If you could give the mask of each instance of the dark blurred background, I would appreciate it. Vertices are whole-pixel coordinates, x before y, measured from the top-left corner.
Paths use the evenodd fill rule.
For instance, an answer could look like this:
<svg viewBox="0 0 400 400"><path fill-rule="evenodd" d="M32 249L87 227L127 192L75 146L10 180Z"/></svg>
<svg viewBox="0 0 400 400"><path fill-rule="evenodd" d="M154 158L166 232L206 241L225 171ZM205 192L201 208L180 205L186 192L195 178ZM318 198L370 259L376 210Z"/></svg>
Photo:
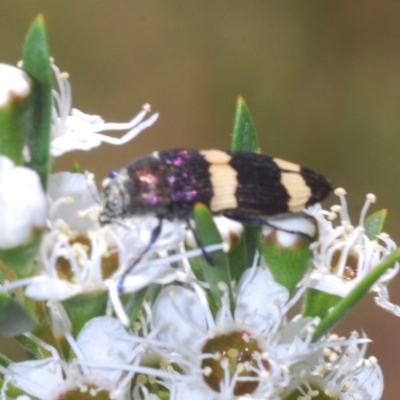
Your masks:
<svg viewBox="0 0 400 400"><path fill-rule="evenodd" d="M95 173L100 180L111 169L118 169L137 156L159 149L178 147L201 148L229 148L236 96L241 94L248 103L258 131L263 152L306 165L327 175L335 185L347 188L351 211L355 223L367 192L377 194L378 204L372 209L389 208L389 218L386 229L396 240L400 240L399 168L400 164L400 2L379 0L314 0L310 1L234 0L224 1L124 0L46 1L0 0L0 61L14 64L20 59L23 40L30 23L38 12L44 12L50 36L52 53L61 69L70 73L73 90L73 106L87 113L100 115L107 121L128 121L146 101L161 114L157 124L123 147L105 145L90 152L70 153L56 160L55 170L70 169L74 160ZM400 320L378 309L370 296L338 327L338 331L347 335L351 329L363 329L374 341L368 351L377 357L383 369L386 383L384 400L399 399ZM400 304L400 277L391 284L392 299ZM8 342L2 338L3 347Z"/></svg>

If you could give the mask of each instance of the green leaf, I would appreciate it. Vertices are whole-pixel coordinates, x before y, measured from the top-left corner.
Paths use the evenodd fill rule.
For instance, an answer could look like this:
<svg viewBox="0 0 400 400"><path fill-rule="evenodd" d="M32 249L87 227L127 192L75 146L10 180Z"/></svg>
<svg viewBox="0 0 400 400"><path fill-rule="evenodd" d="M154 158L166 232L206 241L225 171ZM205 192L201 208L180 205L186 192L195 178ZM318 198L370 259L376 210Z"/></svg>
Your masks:
<svg viewBox="0 0 400 400"><path fill-rule="evenodd" d="M0 335L7 336L15 336L32 330L35 326L35 322L29 314L16 298L5 293L0 293Z"/></svg>
<svg viewBox="0 0 400 400"><path fill-rule="evenodd" d="M228 254L228 259L229 261L231 278L235 281L238 282L247 264L246 249L243 236L239 237L241 238L235 239L230 239L231 243L230 248ZM196 276L197 278L197 274L195 272Z"/></svg>
<svg viewBox="0 0 400 400"><path fill-rule="evenodd" d="M233 245L229 254L229 258L231 266L232 278L238 281L244 270L252 266L255 258L256 253L260 246L261 228L259 227L245 225L241 238L238 243ZM231 150L236 151L258 152L259 148L258 139L254 123L247 105L242 97L238 96L236 107L232 137Z"/></svg>
<svg viewBox="0 0 400 400"><path fill-rule="evenodd" d="M234 308L234 302L231 285L231 277L228 258L226 254L222 251L217 251L209 254L214 265L209 265L207 261L203 259L200 261L204 275L210 286L210 293L217 306L220 310L223 292L219 287L220 282L224 282L228 287L231 307L232 311ZM196 227L196 233L203 247L214 244L222 243L222 240L218 230L215 225L212 215L206 206L200 203L195 205L194 216Z"/></svg>
<svg viewBox="0 0 400 400"><path fill-rule="evenodd" d="M29 298L24 298L24 304L25 308L30 311L30 314L35 316L37 322L32 332L33 335L39 338L49 346L51 346L58 351L59 354L63 354L59 350L59 346L54 333L49 309L44 301L36 301ZM32 359L43 359L51 356L50 351L42 347L35 341L24 335L20 335L15 337L18 342L22 344L26 351L30 354Z"/></svg>
<svg viewBox="0 0 400 400"><path fill-rule="evenodd" d="M338 296L334 295L316 289L308 288L305 294L302 313L303 317L318 317L322 320L328 315L330 310L333 309L342 298Z"/></svg>
<svg viewBox="0 0 400 400"><path fill-rule="evenodd" d="M7 390L5 392L7 398L14 399L19 398L20 395L22 399L23 397L24 399L23 395L27 395L26 393L12 384L13 383L8 382L7 386ZM0 379L0 390L3 390L4 380L2 379Z"/></svg>
<svg viewBox="0 0 400 400"><path fill-rule="evenodd" d="M83 295L78 295L63 301L62 303L69 317L72 324L72 333L75 338L86 323L92 318L105 315L108 297L107 292L97 292Z"/></svg>
<svg viewBox="0 0 400 400"><path fill-rule="evenodd" d="M129 318L130 324L131 325L136 319L139 311L141 310L142 304L146 296L149 286L147 286L143 288L130 295L129 300L127 303L126 307L126 311Z"/></svg>
<svg viewBox="0 0 400 400"><path fill-rule="evenodd" d="M240 151L257 152L259 149L259 145L257 135L255 128L254 123L247 105L243 98L240 95L237 100L233 131L231 147L231 150L236 151Z"/></svg>
<svg viewBox="0 0 400 400"><path fill-rule="evenodd" d="M388 269L392 267L394 263L400 260L400 249L397 249L389 255L385 260L371 271L349 294L348 296L339 301L335 307L329 313L320 323L317 327L313 335L313 341L316 341L326 333L341 319L360 301L373 285Z"/></svg>
<svg viewBox="0 0 400 400"><path fill-rule="evenodd" d="M311 266L312 257L312 253L309 247L309 243L307 239L299 235L298 236L295 243L289 247L282 247L274 238L274 234L261 238L261 252L275 280L288 289L292 296L298 284Z"/></svg>
<svg viewBox="0 0 400 400"><path fill-rule="evenodd" d="M384 226L385 225L388 213L387 209L382 209L372 214L364 220L364 227L367 231L365 232L369 239L374 240L377 238L375 237L381 233L382 233Z"/></svg>
<svg viewBox="0 0 400 400"><path fill-rule="evenodd" d="M30 240L27 244L15 248L7 249L0 249L0 263L0 267L4 268L4 267L8 268L14 272L17 278L22 278L30 276L33 268L32 262L37 253L37 250L40 243L42 231L36 230L35 229ZM1 265L2 263L5 265Z"/></svg>
<svg viewBox="0 0 400 400"><path fill-rule="evenodd" d="M245 226L241 235L237 240L231 240L231 247L228 253L230 267L232 279L238 282L245 269L249 268L253 265L257 252L260 247L261 230L260 227L252 226Z"/></svg>
<svg viewBox="0 0 400 400"><path fill-rule="evenodd" d="M46 189L48 176L51 166L50 147L50 143L52 103L52 71L50 63L50 55L47 32L45 25L43 16L39 15L35 20L31 26L25 41L23 51L23 69L27 72L34 82L33 101L33 115L27 140L27 144L29 148L31 160L26 165L38 172L44 189Z"/></svg>
<svg viewBox="0 0 400 400"><path fill-rule="evenodd" d="M9 94L9 100L7 104L0 108L0 154L9 157L16 165L23 165L23 148L31 125L33 109L32 98L32 80L26 75L27 82L31 87L31 91L25 96L17 96L12 90Z"/></svg>

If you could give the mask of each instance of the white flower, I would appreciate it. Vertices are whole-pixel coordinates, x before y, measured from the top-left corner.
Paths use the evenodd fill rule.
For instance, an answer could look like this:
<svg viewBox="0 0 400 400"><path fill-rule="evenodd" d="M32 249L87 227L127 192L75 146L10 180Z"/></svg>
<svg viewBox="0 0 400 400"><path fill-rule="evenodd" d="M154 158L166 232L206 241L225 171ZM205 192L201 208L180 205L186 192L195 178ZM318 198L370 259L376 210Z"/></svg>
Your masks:
<svg viewBox="0 0 400 400"><path fill-rule="evenodd" d="M358 399L369 400L380 400L383 392L383 375L375 357L364 358L369 340L365 337L359 338L355 331L348 340L340 338L336 335L329 335L324 345L319 352L293 366L291 371L292 377L290 384L283 394L284 398L294 398L294 393L299 394L295 397L300 400L308 400L315 397L322 393L332 398L344 400L354 400Z"/></svg>
<svg viewBox="0 0 400 400"><path fill-rule="evenodd" d="M7 249L16 247L28 242L35 229L43 229L45 226L45 222L47 207L45 195L41 185L39 177L35 171L21 166L17 166L7 157L0 155L0 249Z"/></svg>
<svg viewBox="0 0 400 400"><path fill-rule="evenodd" d="M134 360L138 361L144 352L144 348L140 346L136 346L127 332L119 320L111 317L104 316L92 319L87 323L79 334L76 341L76 345L79 349L82 365L86 363L104 365L101 367L90 367L90 372L102 382L112 381L118 381L125 372L121 369L112 369L112 365L131 364ZM103 367L108 364L110 367L108 370Z"/></svg>
<svg viewBox="0 0 400 400"><path fill-rule="evenodd" d="M289 366L316 350L311 343L311 334L303 327L291 339L289 344L281 339L289 335L283 333L285 314L290 306L287 302L289 295L287 290L273 281L265 269L253 267L244 273L238 287L237 304L234 316L230 312L227 289L216 318L212 316L205 293L201 288L194 284L192 290L179 286L170 286L162 290L155 303L152 310L153 332L160 341L157 347L154 343L153 350L170 363L171 379L164 379L164 384L171 390L171 400L191 399L220 400L245 398L254 399L279 399L278 395L289 382ZM177 365L180 373L171 371L173 365ZM308 327L311 322L304 322Z"/></svg>
<svg viewBox="0 0 400 400"><path fill-rule="evenodd" d="M99 317L89 321L83 328L75 341L68 331L64 333L76 357L73 361L67 362L62 360L55 349L28 333L28 337L42 347L51 352L52 356L41 360L13 363L3 371L5 384L2 389L2 399L6 399L7 386L11 383L35 398L50 400L56 400L73 391L87 393L94 397L98 393L106 391L110 399L119 400L127 400L131 398L129 394L132 378L135 372L134 366L139 364L145 350L142 344L137 341L132 340L132 335L128 333L117 319L106 317Z"/></svg>
<svg viewBox="0 0 400 400"><path fill-rule="evenodd" d="M30 94L31 90L32 82L28 75L24 71L19 68L9 65L0 63L0 108L7 106L14 98L20 99L26 97Z"/></svg>
<svg viewBox="0 0 400 400"><path fill-rule="evenodd" d="M361 359L362 363L353 370L346 373L341 373L339 372L333 375L327 383L326 387L326 392L334 396L339 396L343 400L363 399L364 400L380 400L382 397L384 386L384 382L381 369L374 356L367 359Z"/></svg>
<svg viewBox="0 0 400 400"><path fill-rule="evenodd" d="M54 63L51 64L59 86L59 92L53 90L53 94L55 105L53 108L53 123L52 128L51 151L52 156L57 157L67 152L75 150L89 150L100 145L102 142L118 145L124 144L131 140L144 130L152 125L158 119L158 113L154 114L149 118L145 120L146 115L150 112L150 107L148 104L144 105L142 111L127 123L106 123L100 116L84 114L80 111L75 109L71 109L71 87L68 81L68 74L62 73ZM110 130L127 130L123 137L117 138L105 135L100 132L109 131Z"/></svg>
<svg viewBox="0 0 400 400"><path fill-rule="evenodd" d="M310 274L309 286L322 291L345 298L355 286L397 248L396 244L384 233L377 235L375 239L370 239L365 230L364 223L366 213L370 204L375 202L375 196L371 194L367 195L367 199L361 213L359 222L357 226L351 225L348 213L344 189L336 189L335 193L340 197L341 206L333 206L331 212L325 211L318 207L311 208L309 213L316 218L319 228L319 239L311 245L314 253L313 270ZM386 286L397 273L399 268L399 263L397 262L373 285L372 290L379 292L381 288ZM338 212L342 221L337 227L330 221L335 218Z"/></svg>

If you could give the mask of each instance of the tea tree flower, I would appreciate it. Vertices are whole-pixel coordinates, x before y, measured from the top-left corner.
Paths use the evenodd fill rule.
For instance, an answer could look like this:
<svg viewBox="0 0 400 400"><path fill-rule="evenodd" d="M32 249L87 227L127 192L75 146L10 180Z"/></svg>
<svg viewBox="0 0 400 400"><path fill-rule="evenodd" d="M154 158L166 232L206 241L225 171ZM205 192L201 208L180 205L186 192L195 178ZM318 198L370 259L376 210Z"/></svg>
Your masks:
<svg viewBox="0 0 400 400"><path fill-rule="evenodd" d="M30 169L20 166L16 166L8 157L0 156L0 249L8 249L23 245L28 242L35 230L41 230L45 228L47 205L45 195L38 176L36 172Z"/></svg>
<svg viewBox="0 0 400 400"><path fill-rule="evenodd" d="M364 358L369 340L364 335L361 339L357 333L353 332L347 340L332 334L328 335L324 346L311 357L302 360L292 368L292 380L282 395L282 398L305 400L320 396L324 399L330 399L351 400L356 399L375 400L381 398L383 390L383 379L381 370L375 357Z"/></svg>
<svg viewBox="0 0 400 400"><path fill-rule="evenodd" d="M149 119L145 119L146 115L150 112L150 105L145 104L139 113L127 123L107 123L99 116L86 114L76 109L71 108L72 100L72 94L71 87L68 81L69 75L60 71L56 65L51 63L59 87L59 91L53 90L54 103L53 112L53 121L51 147L51 153L53 157L57 157L67 152L75 150L84 150L86 151L99 146L102 142L117 145L121 145L126 143L131 140L148 127L150 127L158 118L158 113L151 115ZM123 137L119 138L108 136L101 132L110 130L127 130Z"/></svg>
<svg viewBox="0 0 400 400"><path fill-rule="evenodd" d="M370 204L375 202L375 195L368 194L360 216L360 220L356 226L352 226L348 212L344 189L338 189L334 192L339 196L342 205L332 207L331 212L324 211L319 207L315 207L309 213L316 218L319 230L319 239L312 246L314 253L313 270L310 274L309 286L344 298L362 279L385 259L397 246L386 233L378 233L373 240L367 234L364 225L366 214ZM372 289L377 292L381 292L380 288L385 287L397 273L400 265L397 261L375 284ZM338 213L342 221L335 227L332 221L336 218Z"/></svg>
<svg viewBox="0 0 400 400"><path fill-rule="evenodd" d="M238 398L271 399L279 399L278 395L290 381L290 366L315 351L310 335L303 327L292 336L289 343L282 339L290 336L283 326L286 312L290 306L287 302L290 295L286 289L272 280L266 270L256 266L244 274L238 287L236 312L232 314L226 297L222 307L214 319L208 306L205 294L200 287L194 286L194 290L177 286L169 286L162 291L152 309L153 330L157 333L161 348L163 341L170 355L166 356L165 350L153 348L156 353L169 360L171 367L176 366L177 372L171 376L172 383L165 382L171 390L171 399L195 398L210 399L234 399ZM313 324L311 318L305 325Z"/></svg>
<svg viewBox="0 0 400 400"><path fill-rule="evenodd" d="M79 398L90 395L92 399L103 399L128 400L129 392L132 377L134 372L128 370L139 362L144 350L143 346L134 342L118 320L110 317L99 317L88 322L75 340L65 331L66 337L77 358L68 362L63 360L55 349L31 335L27 335L34 341L51 353L51 357L40 360L13 363L4 371L5 383L2 389L2 399L6 399L7 385L12 384L20 388L28 395L37 398L50 400L64 398Z"/></svg>

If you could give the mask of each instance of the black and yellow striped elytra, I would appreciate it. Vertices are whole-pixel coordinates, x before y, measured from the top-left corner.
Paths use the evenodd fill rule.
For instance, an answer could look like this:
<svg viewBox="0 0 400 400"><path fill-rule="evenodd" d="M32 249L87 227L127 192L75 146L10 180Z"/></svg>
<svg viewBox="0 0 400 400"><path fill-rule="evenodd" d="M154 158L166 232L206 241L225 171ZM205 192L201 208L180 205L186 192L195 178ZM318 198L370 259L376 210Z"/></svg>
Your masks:
<svg viewBox="0 0 400 400"><path fill-rule="evenodd" d="M102 225L112 223L121 219L139 215L155 215L160 222L152 232L149 243L138 257L122 275L118 285L119 293L123 294L123 282L134 267L149 250L160 234L163 219L172 220L176 219L186 221L209 264L213 263L212 258L206 253L189 222L196 202L204 203L215 214L221 214L244 223L256 225L267 223L268 217L289 213L299 213L307 207L323 200L333 190L329 182L323 175L293 163L276 158L249 152L237 152L214 150L201 151L184 149L175 149L159 152L137 159L118 172L112 172L104 182L101 196L102 204L99 221Z"/></svg>
<svg viewBox="0 0 400 400"><path fill-rule="evenodd" d="M118 173L114 173L103 182L102 209L100 216L100 224L108 224L118 219L139 215L154 215L161 219L175 219L188 220L191 216L195 203L200 202L208 206L213 213L226 215L231 218L246 221L262 220L275 215L300 212L307 207L325 199L332 190L329 181L322 175L293 163L264 155L248 152L237 152L214 150L203 151L183 149L174 149L155 153L135 160Z"/></svg>

